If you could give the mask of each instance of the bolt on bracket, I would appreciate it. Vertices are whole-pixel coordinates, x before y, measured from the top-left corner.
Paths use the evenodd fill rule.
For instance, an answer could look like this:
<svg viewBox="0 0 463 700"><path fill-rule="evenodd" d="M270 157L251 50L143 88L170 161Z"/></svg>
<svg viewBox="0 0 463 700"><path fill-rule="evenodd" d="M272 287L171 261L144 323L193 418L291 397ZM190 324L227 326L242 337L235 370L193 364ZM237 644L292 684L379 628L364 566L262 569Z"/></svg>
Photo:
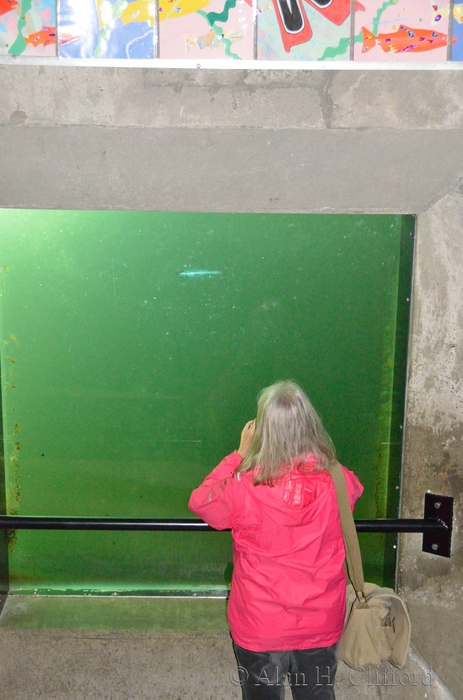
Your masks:
<svg viewBox="0 0 463 700"><path fill-rule="evenodd" d="M423 536L422 551L436 555L449 558L451 555L451 542L453 519L453 497L437 495L435 494L425 493L424 520L433 519L439 521L442 526L438 532L424 532Z"/></svg>

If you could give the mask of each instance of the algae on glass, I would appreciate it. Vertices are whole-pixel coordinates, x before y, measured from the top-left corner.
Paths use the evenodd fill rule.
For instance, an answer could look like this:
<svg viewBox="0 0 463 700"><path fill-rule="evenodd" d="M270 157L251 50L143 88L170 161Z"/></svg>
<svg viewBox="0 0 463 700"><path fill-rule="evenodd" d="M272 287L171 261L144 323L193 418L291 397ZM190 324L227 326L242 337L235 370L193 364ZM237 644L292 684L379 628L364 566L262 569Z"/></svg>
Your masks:
<svg viewBox="0 0 463 700"><path fill-rule="evenodd" d="M9 514L160 518L193 517L186 507L190 492L223 456L237 447L241 428L254 415L258 390L279 379L290 378L300 382L311 397L335 443L340 461L357 472L366 487L355 514L360 518L384 517L394 511L400 452L390 447L401 442L396 418L403 409L404 346L397 345L409 317L397 312L403 305L410 274L403 250L410 250L413 218L394 216L293 215L1 210L1 349L7 507ZM24 531L9 534L10 589L15 592L167 593L225 595L231 572L231 538L229 533ZM362 537L367 577L381 581L390 579L393 569L383 535Z"/></svg>

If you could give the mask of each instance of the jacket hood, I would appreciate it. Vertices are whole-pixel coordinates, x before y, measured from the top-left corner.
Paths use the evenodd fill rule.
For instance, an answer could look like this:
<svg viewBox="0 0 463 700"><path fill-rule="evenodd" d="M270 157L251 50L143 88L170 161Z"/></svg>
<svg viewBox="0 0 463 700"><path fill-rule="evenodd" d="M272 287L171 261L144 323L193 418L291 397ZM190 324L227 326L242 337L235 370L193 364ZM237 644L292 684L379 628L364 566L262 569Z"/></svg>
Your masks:
<svg viewBox="0 0 463 700"><path fill-rule="evenodd" d="M260 506L272 520L281 523L283 515L284 520L291 520L293 515L294 519L301 523L301 511L306 511L309 520L313 512L318 509L320 503L332 485L332 478L327 470L318 468L318 459L313 455L308 455L304 463L293 468L281 477L271 486L264 484L254 486L253 482L254 472L249 472L240 476L247 476L248 487L251 496L257 500Z"/></svg>

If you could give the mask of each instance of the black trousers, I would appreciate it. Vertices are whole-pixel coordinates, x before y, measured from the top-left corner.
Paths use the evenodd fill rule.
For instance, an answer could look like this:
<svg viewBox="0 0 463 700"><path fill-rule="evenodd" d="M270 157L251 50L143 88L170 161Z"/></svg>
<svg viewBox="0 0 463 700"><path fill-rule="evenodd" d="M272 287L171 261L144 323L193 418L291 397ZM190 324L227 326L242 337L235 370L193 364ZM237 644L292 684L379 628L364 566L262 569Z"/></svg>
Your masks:
<svg viewBox="0 0 463 700"><path fill-rule="evenodd" d="M244 649L233 643L234 649L238 665L237 677L233 680L241 686L243 700L283 700L285 696L285 686L290 687L294 700L335 700L334 687L334 681L337 668L337 661L335 655L336 645L323 648L289 651L255 652Z"/></svg>

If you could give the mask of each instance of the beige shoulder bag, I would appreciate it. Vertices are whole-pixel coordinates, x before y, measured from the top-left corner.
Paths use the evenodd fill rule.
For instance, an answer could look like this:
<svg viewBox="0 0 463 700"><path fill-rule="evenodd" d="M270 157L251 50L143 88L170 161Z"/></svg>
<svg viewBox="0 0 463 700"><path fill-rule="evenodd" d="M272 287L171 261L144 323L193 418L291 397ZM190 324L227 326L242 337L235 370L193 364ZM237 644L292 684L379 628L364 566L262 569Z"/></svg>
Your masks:
<svg viewBox="0 0 463 700"><path fill-rule="evenodd" d="M346 616L344 630L337 648L337 657L353 668L362 668L379 665L383 661L387 661L400 668L405 662L410 640L410 620L406 604L392 588L382 588L372 583L365 583L360 549L354 521L350 506L344 474L339 463L335 460L328 468L335 484L346 553L347 572L351 583L347 585Z"/></svg>

